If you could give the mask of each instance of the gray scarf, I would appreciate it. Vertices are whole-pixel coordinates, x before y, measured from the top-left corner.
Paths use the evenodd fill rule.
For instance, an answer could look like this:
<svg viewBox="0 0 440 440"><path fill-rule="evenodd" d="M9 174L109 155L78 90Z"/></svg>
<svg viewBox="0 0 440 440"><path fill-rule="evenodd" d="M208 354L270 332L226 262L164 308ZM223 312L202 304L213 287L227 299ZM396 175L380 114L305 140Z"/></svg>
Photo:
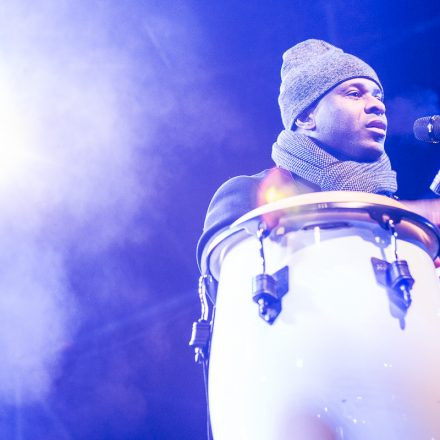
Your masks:
<svg viewBox="0 0 440 440"><path fill-rule="evenodd" d="M375 162L358 162L350 160L340 160L317 145L313 140L306 136L289 130L283 130L278 137L272 148L272 158L277 166L286 169L310 182L319 186L322 191L336 191L340 190L369 192L390 195L397 191L396 173L392 170L388 156L384 153Z"/></svg>

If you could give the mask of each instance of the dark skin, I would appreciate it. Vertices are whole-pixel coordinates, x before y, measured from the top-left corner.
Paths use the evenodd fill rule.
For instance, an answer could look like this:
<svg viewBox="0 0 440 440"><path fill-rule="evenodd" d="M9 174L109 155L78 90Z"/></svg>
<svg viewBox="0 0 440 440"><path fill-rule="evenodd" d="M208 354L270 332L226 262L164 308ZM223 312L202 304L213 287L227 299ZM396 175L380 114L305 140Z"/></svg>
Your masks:
<svg viewBox="0 0 440 440"><path fill-rule="evenodd" d="M346 81L338 85L327 93L314 105L301 114L295 122L298 132L309 136L328 149L331 153L344 159L360 161L375 161L383 152L387 126L386 110L383 101L382 91L374 81L364 78L354 78Z"/></svg>

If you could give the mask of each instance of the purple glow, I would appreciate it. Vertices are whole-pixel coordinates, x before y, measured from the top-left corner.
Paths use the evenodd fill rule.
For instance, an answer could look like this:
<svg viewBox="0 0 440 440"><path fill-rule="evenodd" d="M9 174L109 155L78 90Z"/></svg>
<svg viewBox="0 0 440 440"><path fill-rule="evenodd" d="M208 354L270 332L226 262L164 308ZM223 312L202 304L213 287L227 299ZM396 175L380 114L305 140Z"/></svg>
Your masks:
<svg viewBox="0 0 440 440"><path fill-rule="evenodd" d="M277 102L281 53L297 41L312 37L330 39L362 57L376 52L377 60L369 59L395 91L389 93L390 135L410 134L414 113L438 111L438 75L425 64L433 58L419 53L433 41L433 27L416 26L426 20L433 24L435 7L426 8L426 16L404 11L399 2L360 1L349 11L341 1L308 3L283 0L269 5L245 2L94 0L86 1L4 0L0 15L0 381L0 438L65 439L202 439L205 432L205 406L201 373L188 346L191 322L198 317L195 247L208 203L216 188L230 176L254 173L271 166L270 149L281 127ZM430 157L404 159L399 139L388 146L404 182L419 196L425 185L421 177L435 175L426 166L437 167L438 152L432 148ZM408 21L421 32L387 46L390 31L401 34ZM406 58L413 59L416 52L419 65L402 64ZM411 84L427 93L411 94L407 84ZM412 177L405 180L405 167L410 161Z"/></svg>

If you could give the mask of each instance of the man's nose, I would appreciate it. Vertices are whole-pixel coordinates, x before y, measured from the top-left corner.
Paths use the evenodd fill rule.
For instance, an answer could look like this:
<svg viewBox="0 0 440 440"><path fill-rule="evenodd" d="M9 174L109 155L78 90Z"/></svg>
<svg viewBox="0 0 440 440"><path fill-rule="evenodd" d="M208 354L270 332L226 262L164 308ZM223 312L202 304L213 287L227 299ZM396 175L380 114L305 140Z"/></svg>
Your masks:
<svg viewBox="0 0 440 440"><path fill-rule="evenodd" d="M381 115L381 114L385 114L386 110L385 103L375 96L371 95L369 95L367 99L366 108L365 108L367 113L375 113Z"/></svg>

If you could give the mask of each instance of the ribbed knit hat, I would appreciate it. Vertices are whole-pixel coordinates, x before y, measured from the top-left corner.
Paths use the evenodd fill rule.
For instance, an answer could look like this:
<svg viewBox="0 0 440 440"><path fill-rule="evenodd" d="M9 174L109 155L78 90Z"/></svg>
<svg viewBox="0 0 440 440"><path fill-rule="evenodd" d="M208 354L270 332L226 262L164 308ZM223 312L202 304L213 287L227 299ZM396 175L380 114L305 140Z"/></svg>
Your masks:
<svg viewBox="0 0 440 440"><path fill-rule="evenodd" d="M283 55L283 62L281 73L282 80L278 102L280 107L283 124L286 129L291 129L294 122L299 115L328 91L337 85L349 79L361 77L370 79L377 83L383 93L383 88L375 71L365 62L353 55L344 52L340 49L322 40L310 39L298 44L287 50Z"/></svg>

